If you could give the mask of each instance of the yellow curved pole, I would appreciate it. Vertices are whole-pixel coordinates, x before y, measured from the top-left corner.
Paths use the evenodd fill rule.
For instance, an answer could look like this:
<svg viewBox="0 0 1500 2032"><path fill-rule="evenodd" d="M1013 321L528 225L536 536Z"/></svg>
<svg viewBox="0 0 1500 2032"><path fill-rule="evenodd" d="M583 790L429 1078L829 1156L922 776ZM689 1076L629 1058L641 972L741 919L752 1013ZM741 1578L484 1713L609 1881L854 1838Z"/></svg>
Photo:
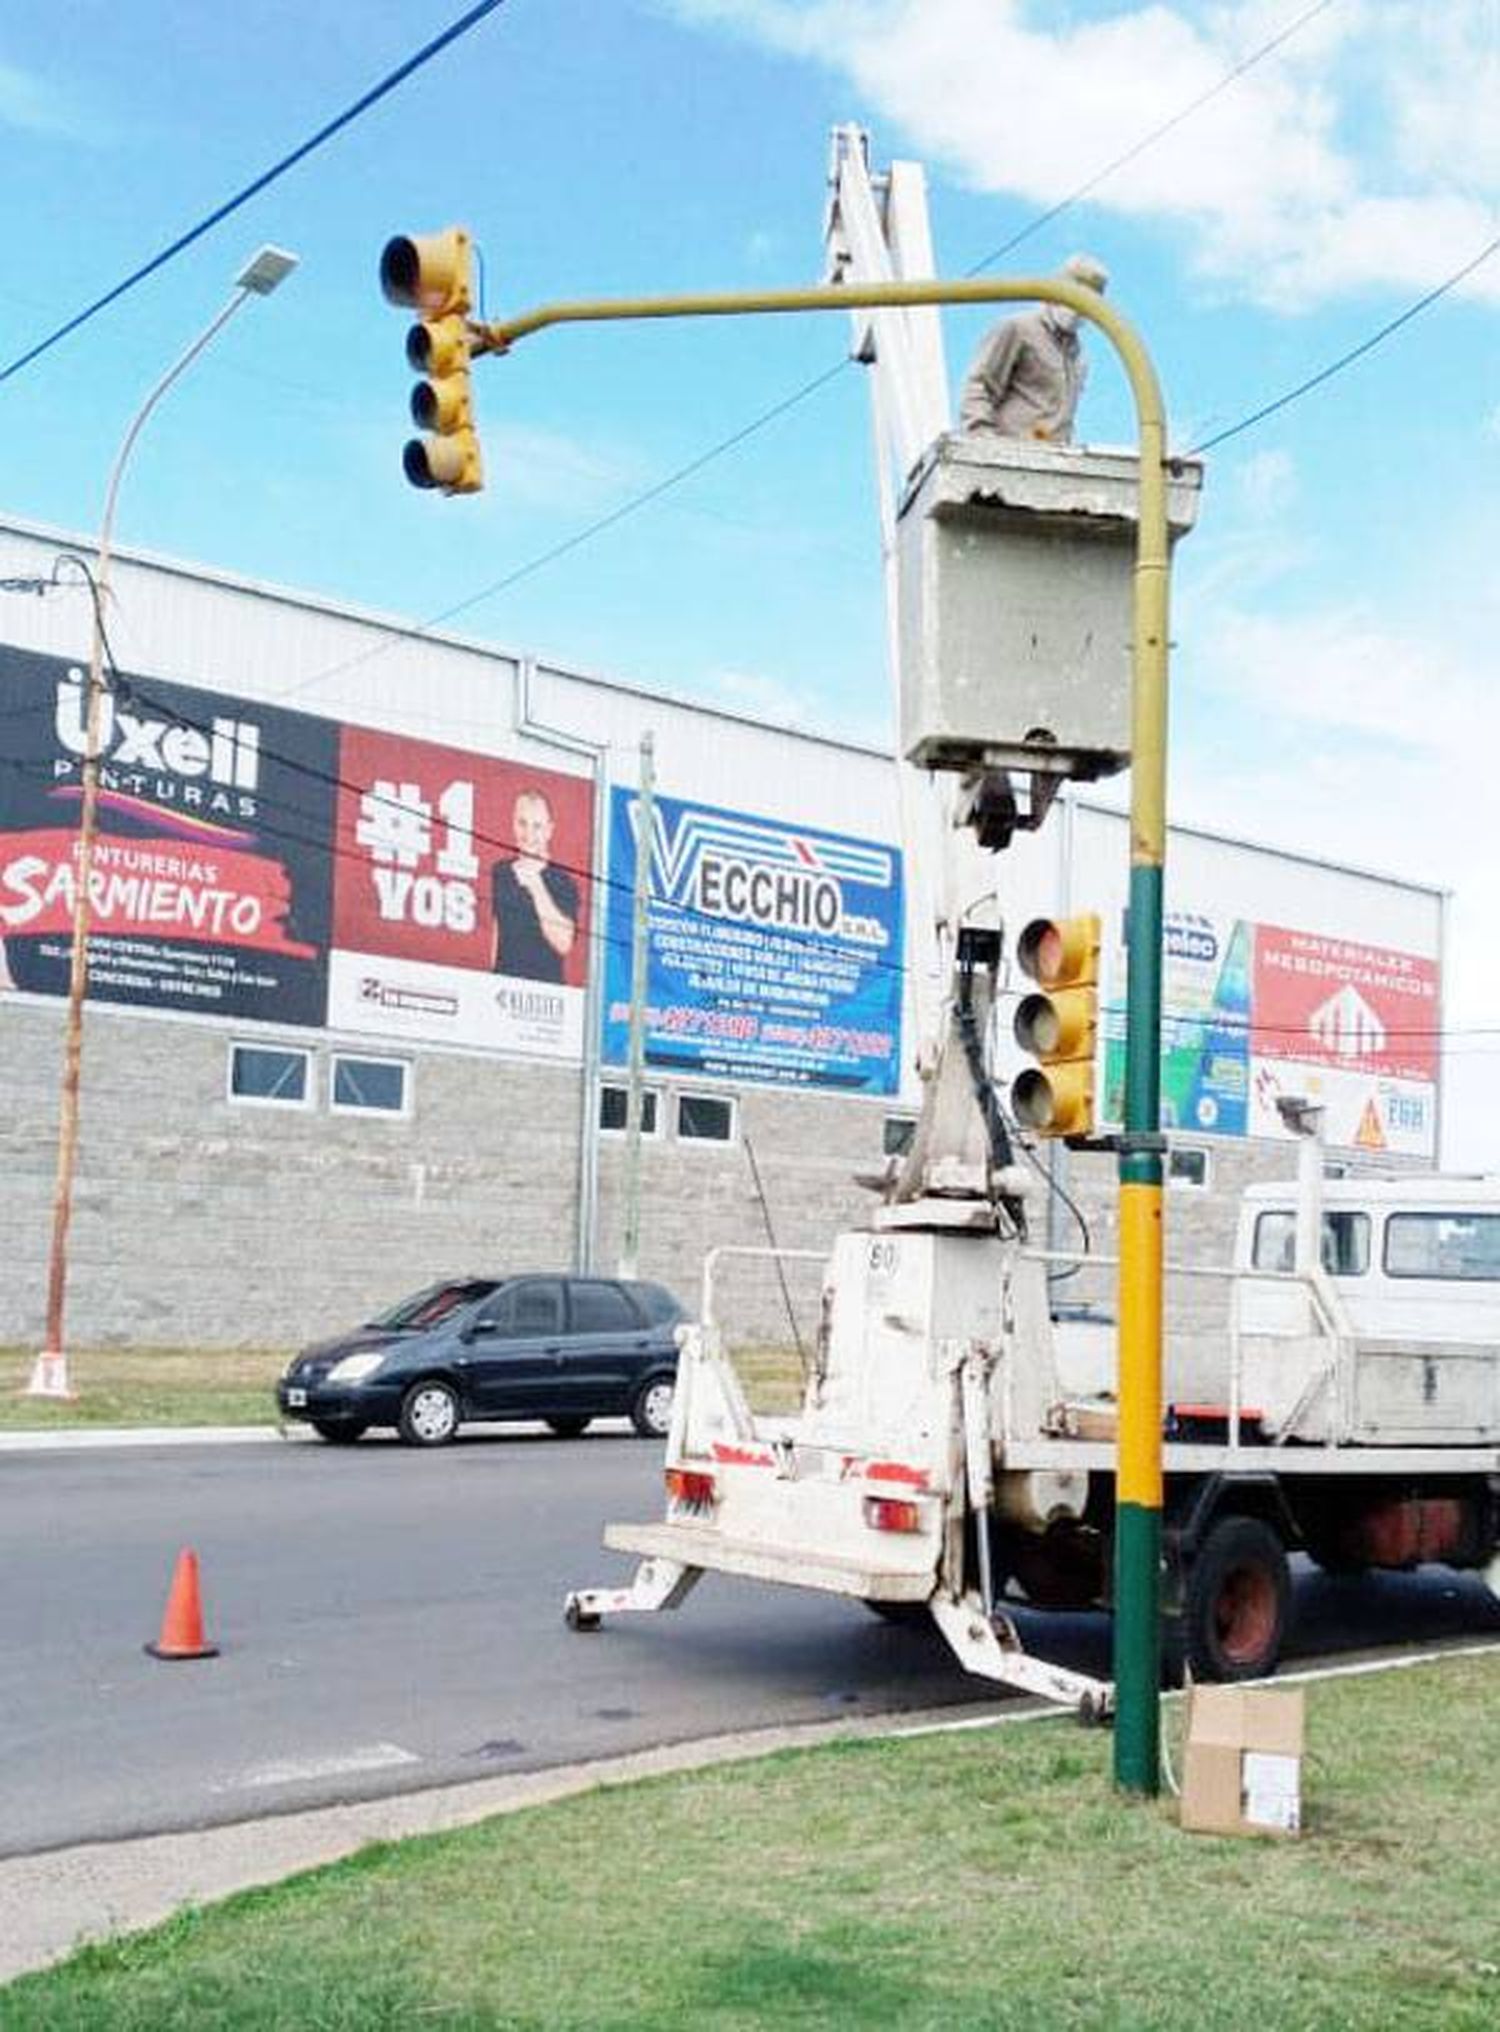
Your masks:
<svg viewBox="0 0 1500 2032"><path fill-rule="evenodd" d="M1124 1123L1119 1152L1121 1234L1115 1576L1115 1779L1125 1789L1154 1795L1159 1788L1159 1735L1163 1254L1160 1077L1162 901L1166 838L1166 767L1169 556L1165 412L1155 369L1134 327L1096 292L1062 277L828 285L791 290L583 301L544 305L504 321L469 323L473 351L501 353L532 332L567 323L1042 300L1066 306L1105 333L1125 370L1135 404L1139 439L1139 504L1132 604L1132 791Z"/></svg>

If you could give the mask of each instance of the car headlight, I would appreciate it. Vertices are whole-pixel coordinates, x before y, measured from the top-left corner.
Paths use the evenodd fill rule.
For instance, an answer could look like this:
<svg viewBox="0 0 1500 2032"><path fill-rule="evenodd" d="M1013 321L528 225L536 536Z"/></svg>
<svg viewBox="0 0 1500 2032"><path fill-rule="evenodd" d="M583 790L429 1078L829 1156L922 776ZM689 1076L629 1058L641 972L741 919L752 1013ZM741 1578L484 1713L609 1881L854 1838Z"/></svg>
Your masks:
<svg viewBox="0 0 1500 2032"><path fill-rule="evenodd" d="M365 1380L380 1367L384 1359L383 1352L375 1351L350 1355L337 1362L328 1372L326 1381L351 1383Z"/></svg>

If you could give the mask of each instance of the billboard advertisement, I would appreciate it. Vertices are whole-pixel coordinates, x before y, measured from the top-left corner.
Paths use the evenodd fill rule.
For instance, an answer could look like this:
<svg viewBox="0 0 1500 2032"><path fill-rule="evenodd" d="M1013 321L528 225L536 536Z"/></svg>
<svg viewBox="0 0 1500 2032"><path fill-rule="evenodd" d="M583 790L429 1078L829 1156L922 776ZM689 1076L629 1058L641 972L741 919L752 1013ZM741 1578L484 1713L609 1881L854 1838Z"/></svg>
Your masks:
<svg viewBox="0 0 1500 2032"><path fill-rule="evenodd" d="M1276 1100L1295 1096L1324 1106L1324 1139L1332 1146L1424 1158L1436 1156L1440 1005L1438 964L1431 958L1320 933L1211 914L1167 913L1164 929L1162 1064L1162 1124L1169 1131L1235 1136L1286 1137ZM1124 926L1114 956L1111 993L1104 1020L1105 1113L1114 1122L1121 1120L1124 1078Z"/></svg>
<svg viewBox="0 0 1500 2032"><path fill-rule="evenodd" d="M224 1017L316 1026L324 1021L337 729L325 722L172 684L130 680L103 701L97 828L90 882L89 993L93 999ZM6 650L0 658L0 944L9 985L40 994L67 995L85 718L86 672L65 660Z"/></svg>
<svg viewBox="0 0 1500 2032"><path fill-rule="evenodd" d="M1169 912L1164 918L1163 1015L1161 1058L1162 1124L1169 1129L1234 1136L1247 1134L1249 1084L1251 964L1254 928L1244 920L1222 916ZM1115 959L1116 991L1105 1013L1105 1114L1114 1121L1122 1120L1125 1066L1124 946Z"/></svg>
<svg viewBox="0 0 1500 2032"><path fill-rule="evenodd" d="M1438 970L1434 961L1416 955L1283 927L1257 927L1252 1030L1252 1134L1280 1134L1277 1095L1298 1095L1324 1105L1326 1140L1342 1146L1427 1157L1434 1149L1440 1013Z"/></svg>
<svg viewBox="0 0 1500 2032"><path fill-rule="evenodd" d="M258 1020L576 1060L581 1057L588 930L593 785L575 777L149 679L119 679L104 700L97 833L90 880L89 993L92 999L236 1020ZM56 997L68 993L87 673L68 661L4 649L0 667L0 986Z"/></svg>
<svg viewBox="0 0 1500 2032"><path fill-rule="evenodd" d="M901 856L887 845L665 796L654 798L649 860L648 975L645 1045L647 1066L660 1070L888 1096L899 1089L903 925ZM628 1063L633 911L640 803L637 792L616 788L611 811L603 1053L608 1064Z"/></svg>
<svg viewBox="0 0 1500 2032"><path fill-rule="evenodd" d="M582 1047L592 825L592 785L585 779L348 726L341 736L328 1020L331 1026L386 1036L523 1052L577 1061Z"/></svg>

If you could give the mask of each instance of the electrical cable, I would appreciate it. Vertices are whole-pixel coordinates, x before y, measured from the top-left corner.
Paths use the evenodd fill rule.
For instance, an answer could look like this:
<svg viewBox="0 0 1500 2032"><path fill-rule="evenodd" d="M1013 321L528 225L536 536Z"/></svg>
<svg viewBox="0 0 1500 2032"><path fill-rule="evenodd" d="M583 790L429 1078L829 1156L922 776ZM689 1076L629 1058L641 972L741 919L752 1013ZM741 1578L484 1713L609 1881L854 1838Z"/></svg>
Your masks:
<svg viewBox="0 0 1500 2032"><path fill-rule="evenodd" d="M400 629L395 639L382 639L357 654L297 682L280 695L281 699L291 698L391 651L396 641L420 640L453 618L505 591L651 503L797 405L844 372L851 363L846 357L642 492L505 575L419 623Z"/></svg>
<svg viewBox="0 0 1500 2032"><path fill-rule="evenodd" d="M500 6L505 0L478 0L475 5L379 81L341 113L122 280L0 370L1 385L197 241L324 144Z"/></svg>
<svg viewBox="0 0 1500 2032"><path fill-rule="evenodd" d="M800 1368L805 1382L810 1374L806 1349L791 1297L781 1253L759 1167L748 1130L742 1127L741 1134L774 1261L784 1307L797 1350Z"/></svg>
<svg viewBox="0 0 1500 2032"><path fill-rule="evenodd" d="M419 638L465 611L496 596L654 502L839 377L853 362L846 355L670 474L554 546L481 589L403 632L402 639ZM1036 215L1000 247L964 272L973 278L1068 210L1124 166L1267 58L1337 0L1318 0L1246 57L1209 88L1113 160L1102 166L1055 204ZM286 696L296 695L387 652L394 645L387 640L299 682Z"/></svg>
<svg viewBox="0 0 1500 2032"><path fill-rule="evenodd" d="M1199 457L1287 407L1336 376L1435 303L1500 251L1500 236L1496 237L1463 265L1356 346L1352 348L1290 390L1231 425L1193 446L1185 456Z"/></svg>
<svg viewBox="0 0 1500 2032"><path fill-rule="evenodd" d="M1216 82L1072 190L1066 196L1028 222L1018 233L965 272L966 277L976 276L1099 187L1110 176L1133 161L1218 96L1338 1L1318 0L1223 75Z"/></svg>

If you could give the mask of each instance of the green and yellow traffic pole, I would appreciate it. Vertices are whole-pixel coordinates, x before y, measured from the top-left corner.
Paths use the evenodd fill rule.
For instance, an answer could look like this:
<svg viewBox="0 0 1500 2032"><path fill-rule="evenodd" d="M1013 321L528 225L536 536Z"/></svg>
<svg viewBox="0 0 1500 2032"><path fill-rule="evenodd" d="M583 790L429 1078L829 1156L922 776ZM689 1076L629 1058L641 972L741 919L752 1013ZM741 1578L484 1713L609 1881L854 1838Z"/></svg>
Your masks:
<svg viewBox="0 0 1500 2032"><path fill-rule="evenodd" d="M1139 512L1132 606L1132 780L1124 1122L1119 1155L1120 1214L1119 1415L1114 1593L1116 1710L1114 1767L1117 1784L1129 1791L1154 1795L1159 1788L1160 1573L1162 1541L1162 1140L1160 1132L1160 1052L1169 563L1163 402L1154 368L1135 330L1094 291L1060 277L828 286L787 291L585 301L543 306L510 319L469 325L474 352L500 352L536 330L562 323L1038 300L1063 304L1103 331L1122 362L1136 407L1139 439Z"/></svg>

